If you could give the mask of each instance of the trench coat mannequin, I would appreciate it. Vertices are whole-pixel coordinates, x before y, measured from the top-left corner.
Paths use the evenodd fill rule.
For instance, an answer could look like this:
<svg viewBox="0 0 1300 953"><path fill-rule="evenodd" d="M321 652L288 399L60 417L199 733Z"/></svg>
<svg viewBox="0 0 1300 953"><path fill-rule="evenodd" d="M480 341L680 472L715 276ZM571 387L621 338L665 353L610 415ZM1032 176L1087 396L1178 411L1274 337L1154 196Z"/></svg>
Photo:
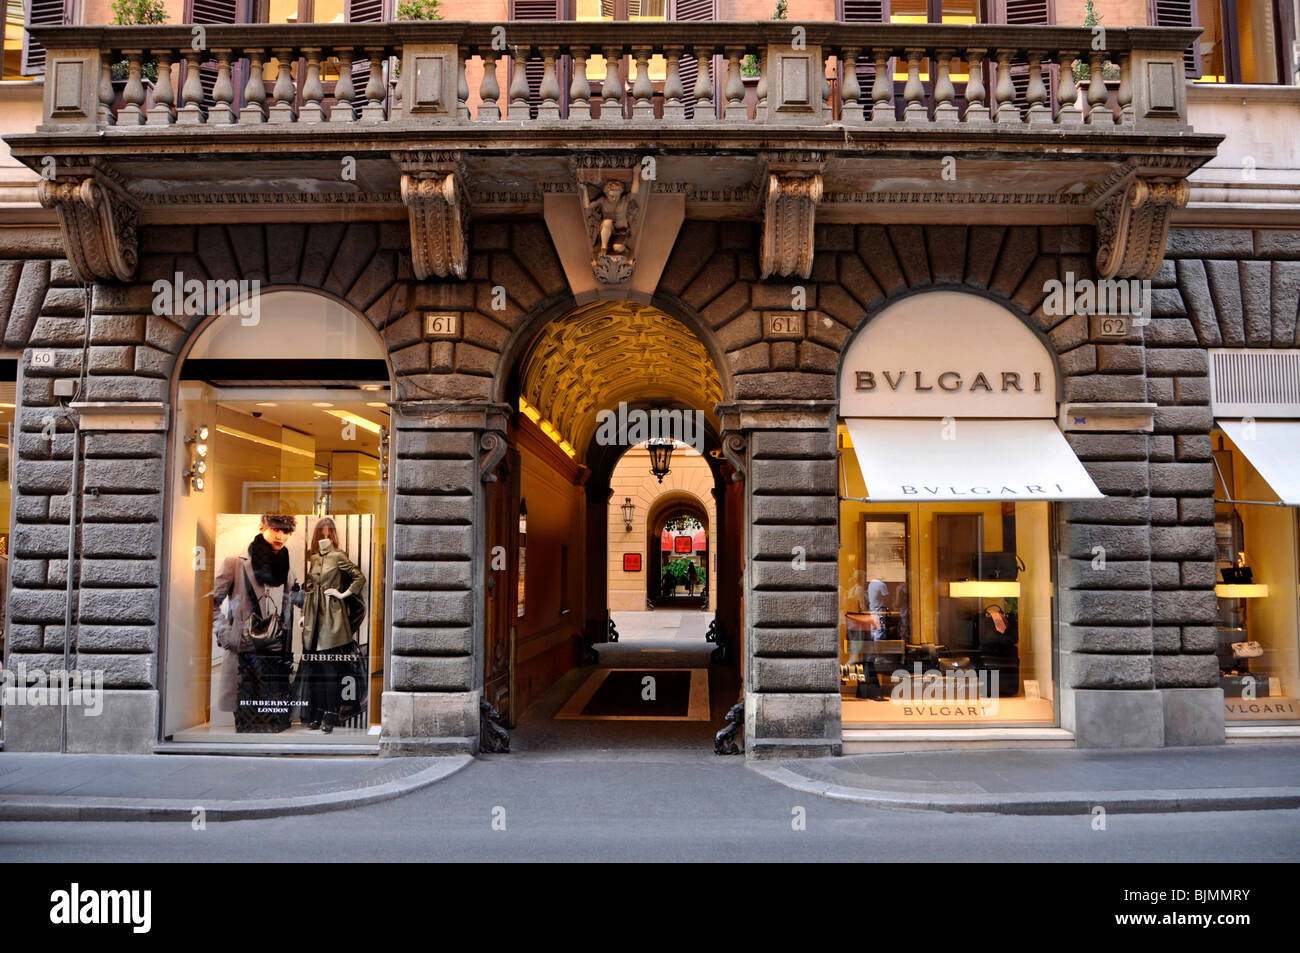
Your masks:
<svg viewBox="0 0 1300 953"><path fill-rule="evenodd" d="M237 706L239 657L243 632L250 621L257 603L268 589L256 576L253 551L260 539L278 558L295 526L294 517L267 515L262 517L259 534L244 552L226 558L216 573L213 595L213 632L218 645L225 650L217 699L217 708L222 711L235 711ZM286 633L292 632L292 612L297 584L291 568L286 573L279 607L282 627Z"/></svg>
<svg viewBox="0 0 1300 953"><path fill-rule="evenodd" d="M338 546L336 530L332 520L324 517L316 524L306 577L303 586L303 649L310 692L309 728L330 732L337 721L341 680L349 672L345 664L334 659L318 660L311 658L314 653L342 656L355 653L356 649L345 597L361 595L368 581L363 573Z"/></svg>

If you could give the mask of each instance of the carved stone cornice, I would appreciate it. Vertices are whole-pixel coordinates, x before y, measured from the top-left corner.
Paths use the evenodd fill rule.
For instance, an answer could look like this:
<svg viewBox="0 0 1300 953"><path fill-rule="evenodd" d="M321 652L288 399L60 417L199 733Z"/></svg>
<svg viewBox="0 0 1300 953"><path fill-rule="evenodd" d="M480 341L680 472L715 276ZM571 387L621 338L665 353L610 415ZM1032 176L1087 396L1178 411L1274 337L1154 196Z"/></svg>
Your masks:
<svg viewBox="0 0 1300 953"><path fill-rule="evenodd" d="M1096 207L1095 220L1098 277L1102 279L1121 278L1153 279L1157 273L1164 257L1169 224L1173 211L1187 204L1191 189L1184 178L1151 177L1133 179L1104 198Z"/></svg>
<svg viewBox="0 0 1300 953"><path fill-rule="evenodd" d="M761 278L766 278L772 275L810 278L814 254L814 231L816 208L822 197L823 183L821 172L808 169L784 170L769 168L766 174L763 197L763 227L760 261Z"/></svg>
<svg viewBox="0 0 1300 953"><path fill-rule="evenodd" d="M138 207L118 182L94 168L51 180L41 180L38 185L38 197L41 205L56 211L68 259L83 282L91 282L95 280L128 281L134 278L138 263Z"/></svg>
<svg viewBox="0 0 1300 953"><path fill-rule="evenodd" d="M453 153L407 153L395 156L402 171L401 198L408 209L413 267L417 279L424 280L432 276L465 278L468 270L468 224L470 208L463 167Z"/></svg>

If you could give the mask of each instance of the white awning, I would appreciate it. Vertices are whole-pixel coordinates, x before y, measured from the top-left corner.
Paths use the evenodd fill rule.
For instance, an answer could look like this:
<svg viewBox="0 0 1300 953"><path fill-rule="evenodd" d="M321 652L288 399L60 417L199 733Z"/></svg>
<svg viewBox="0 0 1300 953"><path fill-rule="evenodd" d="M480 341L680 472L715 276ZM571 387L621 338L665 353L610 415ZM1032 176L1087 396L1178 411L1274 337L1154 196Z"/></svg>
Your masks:
<svg viewBox="0 0 1300 953"><path fill-rule="evenodd" d="M1300 421L1252 421L1221 420L1217 423L1285 505L1300 506Z"/></svg>
<svg viewBox="0 0 1300 953"><path fill-rule="evenodd" d="M905 419L851 418L844 418L865 480L868 498L873 501L898 502L1005 500L1079 500L1104 498L1052 419L1043 419Z"/></svg>

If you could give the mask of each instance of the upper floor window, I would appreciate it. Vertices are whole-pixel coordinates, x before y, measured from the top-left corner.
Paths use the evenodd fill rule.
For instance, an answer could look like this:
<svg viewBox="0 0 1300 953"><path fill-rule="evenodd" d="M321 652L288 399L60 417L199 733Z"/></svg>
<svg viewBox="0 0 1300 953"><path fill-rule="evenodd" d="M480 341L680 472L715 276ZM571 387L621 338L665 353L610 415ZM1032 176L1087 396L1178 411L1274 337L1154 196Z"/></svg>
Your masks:
<svg viewBox="0 0 1300 953"><path fill-rule="evenodd" d="M0 79L6 80L23 79L44 74L45 48L25 31L25 25L57 25L71 22L71 0L8 0L4 0L3 37L3 64L0 68Z"/></svg>
<svg viewBox="0 0 1300 953"><path fill-rule="evenodd" d="M1274 84L1287 82L1286 52L1290 49L1292 39L1286 0L1151 0L1151 23L1160 26L1200 26L1203 31L1199 40L1185 54L1187 76L1198 82L1215 83Z"/></svg>
<svg viewBox="0 0 1300 953"><path fill-rule="evenodd" d="M1054 0L838 0L836 11L837 19L847 22L910 24L915 23L972 24L978 23L1047 24L1055 22Z"/></svg>

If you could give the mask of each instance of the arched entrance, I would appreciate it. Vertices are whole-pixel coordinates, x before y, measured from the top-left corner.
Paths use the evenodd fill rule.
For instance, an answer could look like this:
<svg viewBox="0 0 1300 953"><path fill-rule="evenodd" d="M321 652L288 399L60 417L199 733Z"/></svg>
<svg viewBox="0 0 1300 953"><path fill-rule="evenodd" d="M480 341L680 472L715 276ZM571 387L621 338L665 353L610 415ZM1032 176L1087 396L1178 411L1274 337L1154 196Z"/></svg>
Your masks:
<svg viewBox="0 0 1300 953"><path fill-rule="evenodd" d="M694 734L702 745L738 694L739 669L734 654L710 673L707 622L696 596L693 619L675 620L670 613L647 613L646 600L664 566L663 553L649 537L680 511L698 517L707 537L697 575L710 577L708 607L716 611L718 624L739 632L739 534L730 546L726 522L715 500L740 491L721 452L717 405L726 398L723 381L704 342L685 321L656 307L628 302L597 302L544 321L517 345L500 394L514 409L508 451L488 492L487 546L512 554L507 578L488 586L485 617L484 694L520 730L524 745L568 717L570 735L639 721L634 713L591 715L579 711L561 714L596 663L598 667L643 668L658 654L658 667L694 669L691 684L677 680L684 701L681 716L658 713L641 722L641 731L681 733L690 709ZM656 436L677 440L669 471L661 485L651 474L645 441ZM674 644L634 648L642 633L655 642L657 626L675 628ZM611 612L643 615L619 627L619 644L610 640ZM730 599L715 594L719 573L731 579ZM518 514L526 505L526 533Z"/></svg>
<svg viewBox="0 0 1300 953"><path fill-rule="evenodd" d="M709 546L710 508L692 494L680 491L668 491L654 499L646 524L648 564L646 579L646 603L655 607L707 609L710 575Z"/></svg>
<svg viewBox="0 0 1300 953"><path fill-rule="evenodd" d="M273 289L240 301L200 325L181 354L173 383L174 435L170 468L170 515L163 668L164 740L183 743L377 744L386 642L385 583L388 542L386 474L381 463L388 442L391 390L387 350L375 329L345 304L324 294ZM313 576L313 562L329 563L330 577ZM340 591L338 605L320 598L327 588Z"/></svg>

